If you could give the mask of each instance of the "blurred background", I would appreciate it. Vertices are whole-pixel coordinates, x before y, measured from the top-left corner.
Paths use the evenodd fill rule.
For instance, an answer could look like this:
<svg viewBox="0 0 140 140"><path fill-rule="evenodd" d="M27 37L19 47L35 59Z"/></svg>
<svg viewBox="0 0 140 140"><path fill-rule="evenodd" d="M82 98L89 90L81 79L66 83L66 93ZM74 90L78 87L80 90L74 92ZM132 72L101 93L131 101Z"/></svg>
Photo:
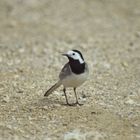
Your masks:
<svg viewBox="0 0 140 140"><path fill-rule="evenodd" d="M68 50L72 48L78 48L82 51L86 51L86 57L93 61L92 62L96 63L94 58L98 55L97 52L101 48L107 49L110 47L109 51L111 51L108 57L111 55L116 55L118 50L121 55L125 56L127 52L120 51L122 47L128 49L128 45L132 51L134 43L138 42L140 34L140 4L139 0L130 1L128 0L119 1L115 0L114 1L110 0L105 1L103 0L71 0L73 1L63 0L58 1L54 0L22 0L0 0L0 21L1 19L0 28L0 45L1 53L4 51L8 51L9 54L13 50L12 55L19 55L18 60L15 60L17 65L24 63L29 63L31 67L31 65L39 65L39 68L45 65L48 58L50 58L47 65L51 65L54 67L52 62L61 59L57 54ZM30 57L26 57L28 52ZM13 59L8 63L12 63ZM6 65L4 63L3 70ZM6 57L12 57L10 55ZM34 57L37 56L41 58ZM44 65L41 63L45 63Z"/></svg>
<svg viewBox="0 0 140 140"><path fill-rule="evenodd" d="M56 140L61 139L70 140L72 139L79 140L83 139L92 140L96 138L111 140L136 140L140 139L140 113L139 109L140 105L140 19L140 0L0 0L0 99L0 139L37 139ZM89 65L90 71L89 80L79 90L79 97L81 102L84 102L84 106L80 107L70 108L61 104L65 102L61 87L48 99L44 99L43 94L50 86L54 84L62 67L68 60L60 55L72 49L77 49L81 51ZM70 100L73 101L73 94L70 92Z"/></svg>

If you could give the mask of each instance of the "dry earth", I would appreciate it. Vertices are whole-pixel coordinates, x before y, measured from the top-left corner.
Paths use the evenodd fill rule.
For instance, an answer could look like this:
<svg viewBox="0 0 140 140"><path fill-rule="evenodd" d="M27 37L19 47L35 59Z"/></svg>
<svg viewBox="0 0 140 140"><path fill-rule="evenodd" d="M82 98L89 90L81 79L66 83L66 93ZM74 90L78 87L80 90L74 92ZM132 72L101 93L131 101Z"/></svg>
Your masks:
<svg viewBox="0 0 140 140"><path fill-rule="evenodd" d="M140 0L1 0L0 3L0 140L16 140L21 139L30 140L140 140ZM43 97L44 92L57 81L57 78L61 68L68 60L60 55L61 53L73 49L78 49L82 51L90 67L90 75L88 81L78 89L79 101L85 104L81 106L70 107L65 105L65 99L63 95L62 88L60 88L47 98ZM74 95L71 89L69 91L69 101L74 102Z"/></svg>

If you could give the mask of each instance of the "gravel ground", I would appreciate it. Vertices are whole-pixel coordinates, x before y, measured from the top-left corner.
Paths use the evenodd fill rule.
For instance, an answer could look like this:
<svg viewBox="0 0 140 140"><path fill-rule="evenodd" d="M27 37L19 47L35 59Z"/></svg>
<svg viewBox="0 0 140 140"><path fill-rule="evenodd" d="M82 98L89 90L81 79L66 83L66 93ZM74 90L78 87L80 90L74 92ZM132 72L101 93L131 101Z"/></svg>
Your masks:
<svg viewBox="0 0 140 140"><path fill-rule="evenodd" d="M120 140L140 140L140 0L96 0L31 0L1 0L0 3L0 140L31 140ZM52 95L47 98L43 96L45 91L56 82L59 73L62 67L68 60L60 54L72 49L77 49L81 50L90 68L90 75L88 81L82 86L78 90L79 101L85 104L81 106L70 107L65 105L65 99L61 87L55 91ZM74 102L74 95L71 89L69 89L69 101Z"/></svg>

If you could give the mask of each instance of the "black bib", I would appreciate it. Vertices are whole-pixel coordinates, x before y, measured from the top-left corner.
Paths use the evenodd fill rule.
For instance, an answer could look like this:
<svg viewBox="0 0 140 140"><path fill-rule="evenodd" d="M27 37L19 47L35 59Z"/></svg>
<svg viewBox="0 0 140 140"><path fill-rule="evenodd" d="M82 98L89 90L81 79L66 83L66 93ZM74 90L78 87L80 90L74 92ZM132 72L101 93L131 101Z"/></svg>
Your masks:
<svg viewBox="0 0 140 140"><path fill-rule="evenodd" d="M69 62L72 72L76 74L80 74L84 72L85 70L85 63L82 63L82 64L78 61L80 60L75 60L71 58L69 58Z"/></svg>

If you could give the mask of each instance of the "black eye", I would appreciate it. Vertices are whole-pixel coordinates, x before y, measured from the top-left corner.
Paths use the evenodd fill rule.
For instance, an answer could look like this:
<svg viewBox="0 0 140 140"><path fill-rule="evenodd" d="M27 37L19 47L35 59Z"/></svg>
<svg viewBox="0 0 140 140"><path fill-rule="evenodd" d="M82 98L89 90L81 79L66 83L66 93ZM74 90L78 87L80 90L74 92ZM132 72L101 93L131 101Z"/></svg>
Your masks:
<svg viewBox="0 0 140 140"><path fill-rule="evenodd" d="M72 53L72 55L75 55L75 53Z"/></svg>

